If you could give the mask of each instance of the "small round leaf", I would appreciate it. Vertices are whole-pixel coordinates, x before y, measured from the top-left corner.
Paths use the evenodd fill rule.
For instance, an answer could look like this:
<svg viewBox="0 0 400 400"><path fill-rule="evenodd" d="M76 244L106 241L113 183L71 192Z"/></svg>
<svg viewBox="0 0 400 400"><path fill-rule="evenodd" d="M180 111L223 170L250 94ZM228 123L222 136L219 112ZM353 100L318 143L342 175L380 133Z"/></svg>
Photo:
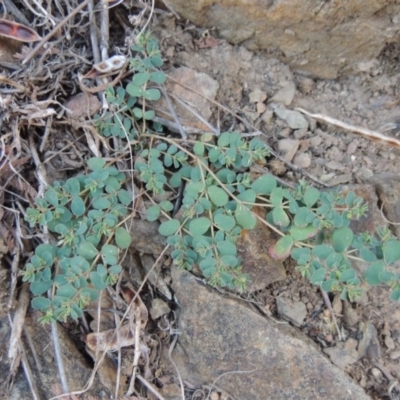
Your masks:
<svg viewBox="0 0 400 400"><path fill-rule="evenodd" d="M211 201L216 205L216 206L221 207L227 204L229 199L229 198L226 192L222 189L217 186L213 185L208 187L207 191Z"/></svg>
<svg viewBox="0 0 400 400"><path fill-rule="evenodd" d="M132 237L126 229L122 227L118 227L115 231L115 241L117 245L120 249L127 249L130 245L132 241Z"/></svg>
<svg viewBox="0 0 400 400"><path fill-rule="evenodd" d="M169 236L173 235L179 230L180 226L180 221L176 219L172 219L162 223L159 228L159 233L164 236Z"/></svg>

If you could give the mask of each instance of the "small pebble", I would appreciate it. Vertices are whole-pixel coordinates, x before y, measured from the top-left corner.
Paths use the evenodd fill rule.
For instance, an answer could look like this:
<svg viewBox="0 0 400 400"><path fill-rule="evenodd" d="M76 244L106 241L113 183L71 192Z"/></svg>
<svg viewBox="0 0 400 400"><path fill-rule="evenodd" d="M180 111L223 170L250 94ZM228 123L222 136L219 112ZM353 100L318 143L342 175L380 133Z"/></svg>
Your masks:
<svg viewBox="0 0 400 400"><path fill-rule="evenodd" d="M293 161L294 164L300 168L304 169L308 168L311 164L311 158L309 154L307 153L301 153L296 155Z"/></svg>
<svg viewBox="0 0 400 400"><path fill-rule="evenodd" d="M395 360L399 359L400 357L400 350L398 350L391 352L389 355L390 359Z"/></svg>
<svg viewBox="0 0 400 400"><path fill-rule="evenodd" d="M371 370L371 374L373 375L375 379L380 380L382 377L382 373L378 368L374 367Z"/></svg>

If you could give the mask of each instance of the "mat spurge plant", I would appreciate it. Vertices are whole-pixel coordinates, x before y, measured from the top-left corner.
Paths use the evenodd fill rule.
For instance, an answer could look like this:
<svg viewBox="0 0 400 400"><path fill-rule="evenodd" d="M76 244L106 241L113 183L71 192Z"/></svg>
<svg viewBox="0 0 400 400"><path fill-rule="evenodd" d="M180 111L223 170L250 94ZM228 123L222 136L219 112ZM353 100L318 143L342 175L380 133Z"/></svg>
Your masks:
<svg viewBox="0 0 400 400"><path fill-rule="evenodd" d="M237 132L226 132L217 137L209 134L187 139L178 139L161 134L162 128L153 121L154 111L148 107L148 101L157 101L161 95L161 86L167 77L159 68L163 65L157 42L148 35L143 35L139 43L133 47L134 55L130 61L134 75L125 87L109 88L106 94L111 110L95 118L99 133L108 138L113 137L117 152L124 150L135 158L133 177L142 187L142 193L148 201L146 218L150 221L160 221L159 233L167 238L173 260L178 267L190 270L197 264L210 285L245 290L250 278L242 272L242 262L235 243L243 231L253 229L259 219L281 237L269 250L271 256L282 260L290 256L297 262L297 271L327 292L340 292L342 298L353 300L361 293L360 283L363 279L370 285L384 284L389 287L391 300L400 301L400 243L387 228L378 230L376 235L354 233L349 222L366 214L367 208L362 199L351 192L342 194L331 191L321 191L301 181L294 189L280 185L275 177L269 174L255 174L251 168L254 164L264 165L269 155L269 147L257 137L247 140ZM76 318L82 315L82 309L104 289L119 280L121 252L131 244L129 232L122 226L133 198L123 187L127 176L102 158L91 158L88 162L89 171L48 188L43 198L37 199L36 207L27 209L26 219L32 227L38 224L55 235L58 243L40 244L23 272L23 280L30 283L34 295L33 306L43 311L43 321L65 320L69 316ZM352 259L364 261L368 266L363 276L359 276L352 266ZM254 207L264 209L264 215L252 211ZM168 197L163 196L166 191L176 193Z"/></svg>
<svg viewBox="0 0 400 400"><path fill-rule="evenodd" d="M132 195L121 187L127 178L124 174L101 158L93 158L87 161L90 172L69 179L65 182L56 182L45 191L44 198L37 199L37 208L28 208L26 218L32 228L37 224L54 234L59 242L55 244L42 244L36 247L35 252L22 274L24 282L29 282L32 293L36 296L32 303L33 307L44 311L43 322L58 320L64 320L68 317L79 318L82 314L82 310L89 302L97 299L101 290L116 283L122 268L119 264L121 252L129 247L131 240L130 233L121 225L128 214L128 207L132 201ZM50 290L51 296L43 295Z"/></svg>

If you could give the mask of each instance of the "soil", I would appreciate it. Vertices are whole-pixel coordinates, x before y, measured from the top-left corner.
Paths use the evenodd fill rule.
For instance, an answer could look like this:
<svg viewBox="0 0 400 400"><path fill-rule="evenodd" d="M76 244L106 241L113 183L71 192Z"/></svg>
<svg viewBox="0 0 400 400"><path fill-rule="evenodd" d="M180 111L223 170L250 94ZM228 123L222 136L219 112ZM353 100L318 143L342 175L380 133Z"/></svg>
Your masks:
<svg viewBox="0 0 400 400"><path fill-rule="evenodd" d="M153 22L152 30L160 42L167 67L185 66L207 74L221 85L216 100L239 115L243 121L234 118L230 114L216 108L210 120L213 126L220 126L221 131L235 129L247 133L262 132L262 139L284 158L279 142L288 139L298 140L298 148L290 162L326 186L360 183L382 172L391 172L398 175L400 171L399 150L383 143L373 142L366 138L308 118L308 129L289 129L286 123L273 113L273 97L283 88L295 85L296 89L293 100L286 97L288 109L302 108L312 113L323 114L351 125L384 132L389 136L400 138L400 99L399 95L400 67L398 60L399 50L392 44L386 48L379 58L366 65L364 73L335 80L316 80L292 71L274 55L267 52L253 53L241 46L233 46L217 39L213 31L205 31L179 21L168 15L160 15ZM362 330L361 323L371 322L377 329L379 357L372 355L345 367L345 371L361 385L375 399L387 398L389 383L387 378L375 364L377 359L396 379L400 380L399 364L400 354L400 321L399 306L389 302L387 294L378 289L370 291L368 297L354 304L343 304L334 297L330 299L333 303L339 328L346 338L357 338ZM279 318L276 308L276 298L282 296L305 304L307 312L305 323L299 328L321 346L321 350L336 346L340 340L319 290L296 273L292 264L286 263L287 279L271 284L266 289L244 296L255 304L265 315ZM83 165L82 159L90 151L73 137L55 132L44 154L48 158L57 150L61 155L47 166L53 170L52 178L66 178ZM271 157L268 168L282 179L292 183L304 178L304 174ZM157 371L159 382L169 385L175 372L161 368ZM164 326L155 323L148 329L162 340L169 337ZM262 105L251 101L255 90L265 92L267 98ZM0 286L9 291L9 274L2 271ZM188 398L198 399L203 398L196 389L186 386ZM351 309L354 324L344 317L346 307ZM5 238L3 233L4 242L10 250L15 244L9 236ZM111 51L116 51L116 45L121 46L120 38L116 36L115 43L111 43ZM71 139L76 144L67 151L61 150ZM153 293L149 290L144 301L148 307ZM168 282L168 273L166 268L163 272ZM31 172L26 175L28 180L33 177ZM3 256L9 262L11 257ZM34 192L26 196L34 197Z"/></svg>

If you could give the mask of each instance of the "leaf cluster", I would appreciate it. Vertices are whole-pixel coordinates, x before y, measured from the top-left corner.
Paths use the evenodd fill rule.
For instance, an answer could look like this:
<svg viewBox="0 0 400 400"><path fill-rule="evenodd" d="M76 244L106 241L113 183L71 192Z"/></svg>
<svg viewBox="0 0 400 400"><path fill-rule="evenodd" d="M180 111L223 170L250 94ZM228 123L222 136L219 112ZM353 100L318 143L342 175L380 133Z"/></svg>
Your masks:
<svg viewBox="0 0 400 400"><path fill-rule="evenodd" d="M146 102L151 101L158 101L161 97L161 92L159 88L166 80L166 74L159 69L163 64L163 62L157 41L148 33L144 33L140 37L139 43L132 46L135 56L130 59L130 68L134 73L130 82L124 87L115 88L110 86L106 91L106 98L111 107L110 111L105 112L101 117L98 113L94 117L95 124L101 134L106 137L113 137L131 140L137 138L143 126L140 121L149 121L153 119L155 115L154 110L146 108Z"/></svg>
<svg viewBox="0 0 400 400"><path fill-rule="evenodd" d="M30 283L30 288L35 297L32 303L33 307L44 312L43 322L59 320L65 321L67 317L77 318L82 315L82 310L89 302L97 299L100 291L117 282L120 271L119 259L121 250L127 249L131 243L131 235L121 224L121 220L128 215L128 207L132 200L130 193L121 187L126 179L124 174L101 158L93 158L87 161L90 172L69 179L65 182L56 182L45 191L44 198L37 199L35 208L28 208L25 218L33 228L37 223L56 235L58 239L57 244L40 244L22 273L23 281ZM50 296L43 296L48 291L52 292Z"/></svg>

